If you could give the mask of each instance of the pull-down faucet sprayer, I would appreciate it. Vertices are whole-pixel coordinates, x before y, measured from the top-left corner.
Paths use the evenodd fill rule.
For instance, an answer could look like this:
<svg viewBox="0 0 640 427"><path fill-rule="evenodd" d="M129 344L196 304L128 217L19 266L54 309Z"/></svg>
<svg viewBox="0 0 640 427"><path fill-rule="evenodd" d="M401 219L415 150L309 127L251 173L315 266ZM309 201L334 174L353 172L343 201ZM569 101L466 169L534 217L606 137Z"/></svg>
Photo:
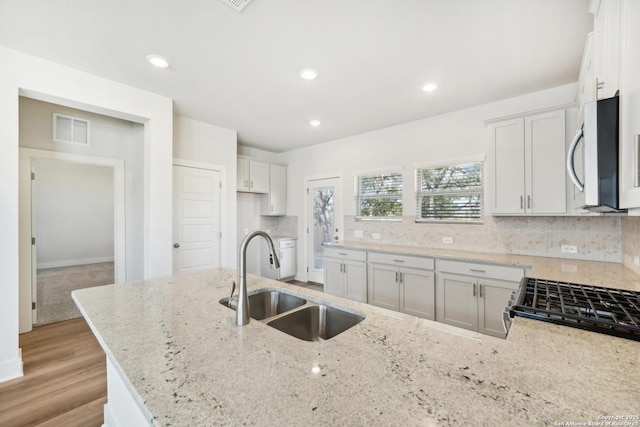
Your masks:
<svg viewBox="0 0 640 427"><path fill-rule="evenodd" d="M248 234L244 239L241 244L239 252L239 286L238 299L236 311L236 325L241 326L248 324L250 320L250 310L247 293L246 284L246 252L248 244L254 237L259 236L263 237L266 241L269 247L271 262L273 268L280 268L280 263L274 245L273 241L269 235L265 231L256 230ZM231 299L235 286L233 282L228 304L231 304Z"/></svg>

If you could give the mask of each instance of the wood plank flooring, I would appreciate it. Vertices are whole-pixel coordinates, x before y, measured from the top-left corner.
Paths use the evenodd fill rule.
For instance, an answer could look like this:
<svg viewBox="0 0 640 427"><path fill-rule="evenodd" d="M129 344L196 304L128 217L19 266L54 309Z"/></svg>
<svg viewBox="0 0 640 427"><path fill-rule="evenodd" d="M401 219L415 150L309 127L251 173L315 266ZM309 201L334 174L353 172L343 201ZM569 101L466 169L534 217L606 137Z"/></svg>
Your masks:
<svg viewBox="0 0 640 427"><path fill-rule="evenodd" d="M24 370L24 376L4 383L0 383L0 426L6 427L41 426L81 426L86 427L101 426L103 422L103 405L107 402L106 361L105 355L84 319L79 318L37 327L30 332L20 335Z"/></svg>

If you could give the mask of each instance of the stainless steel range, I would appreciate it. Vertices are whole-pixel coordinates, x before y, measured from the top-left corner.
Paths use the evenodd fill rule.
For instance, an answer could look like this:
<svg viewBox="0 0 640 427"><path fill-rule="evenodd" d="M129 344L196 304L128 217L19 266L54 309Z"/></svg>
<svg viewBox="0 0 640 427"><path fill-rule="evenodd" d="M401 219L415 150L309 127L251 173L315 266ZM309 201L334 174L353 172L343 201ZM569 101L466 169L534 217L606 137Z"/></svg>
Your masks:
<svg viewBox="0 0 640 427"><path fill-rule="evenodd" d="M511 319L516 316L520 316L607 334L634 340L640 341L640 292L546 280L525 277L521 281L519 288L512 298L504 312L505 330L510 327Z"/></svg>

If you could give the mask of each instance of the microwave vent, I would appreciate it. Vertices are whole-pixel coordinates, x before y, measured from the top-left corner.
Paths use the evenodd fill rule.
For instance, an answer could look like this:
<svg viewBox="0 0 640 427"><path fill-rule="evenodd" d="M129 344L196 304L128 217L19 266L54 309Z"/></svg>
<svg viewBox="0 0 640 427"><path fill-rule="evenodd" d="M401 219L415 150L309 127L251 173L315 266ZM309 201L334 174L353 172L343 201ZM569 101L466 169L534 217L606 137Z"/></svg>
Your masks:
<svg viewBox="0 0 640 427"><path fill-rule="evenodd" d="M240 12L252 1L250 0L220 0L238 12Z"/></svg>

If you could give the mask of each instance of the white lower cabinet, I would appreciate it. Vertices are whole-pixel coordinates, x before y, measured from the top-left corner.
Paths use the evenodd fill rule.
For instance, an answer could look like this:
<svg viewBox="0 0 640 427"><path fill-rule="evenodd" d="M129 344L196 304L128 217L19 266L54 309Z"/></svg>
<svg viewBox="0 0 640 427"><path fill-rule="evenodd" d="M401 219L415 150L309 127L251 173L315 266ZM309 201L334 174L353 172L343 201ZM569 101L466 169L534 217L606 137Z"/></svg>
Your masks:
<svg viewBox="0 0 640 427"><path fill-rule="evenodd" d="M366 252L339 248L323 248L324 266L324 272L325 276L324 291L330 294L362 302L367 302L367 283Z"/></svg>
<svg viewBox="0 0 640 427"><path fill-rule="evenodd" d="M524 275L524 270L521 268L460 262L456 261L439 260L437 265L436 292L436 320L440 322L494 336L503 338L507 335L502 326L502 315L512 292L516 290L520 280Z"/></svg>
<svg viewBox="0 0 640 427"><path fill-rule="evenodd" d="M368 302L373 305L398 311L433 320L435 319L434 269L434 259L392 254L378 253L368 253Z"/></svg>

